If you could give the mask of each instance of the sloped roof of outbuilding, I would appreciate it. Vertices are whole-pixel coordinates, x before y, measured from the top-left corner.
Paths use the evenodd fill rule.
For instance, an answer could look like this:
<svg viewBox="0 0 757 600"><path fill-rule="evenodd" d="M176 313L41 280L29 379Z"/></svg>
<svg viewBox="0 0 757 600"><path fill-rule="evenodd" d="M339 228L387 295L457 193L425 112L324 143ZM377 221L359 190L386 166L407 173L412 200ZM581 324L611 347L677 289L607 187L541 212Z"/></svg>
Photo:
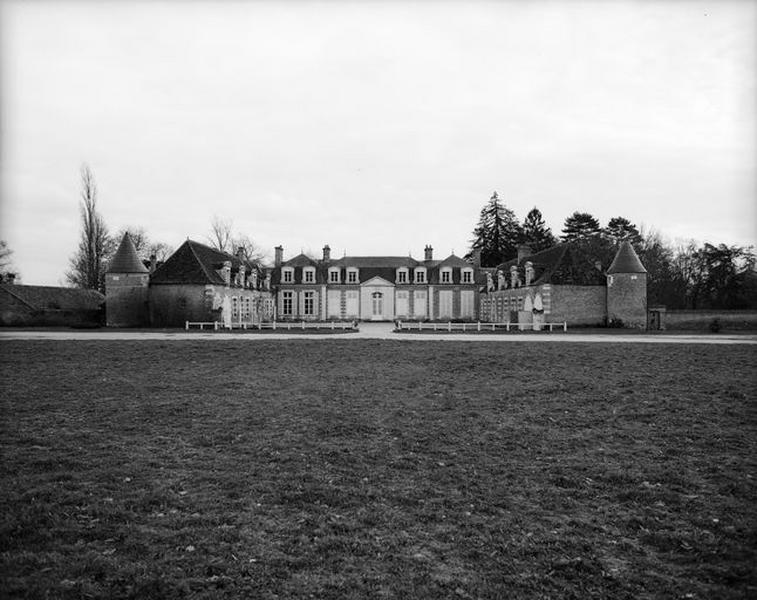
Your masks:
<svg viewBox="0 0 757 600"><path fill-rule="evenodd" d="M107 273L148 273L148 270L139 258L133 242L127 231L124 235L116 252L111 261Z"/></svg>
<svg viewBox="0 0 757 600"><path fill-rule="evenodd" d="M232 263L232 269L238 269L241 263L237 258L227 253L188 239L154 272L151 278L151 284L209 284L224 285L224 280L215 270L221 268L224 262L228 261Z"/></svg>
<svg viewBox="0 0 757 600"><path fill-rule="evenodd" d="M639 258L629 241L623 241L620 246L607 272L608 274L623 273L647 273Z"/></svg>
<svg viewBox="0 0 757 600"><path fill-rule="evenodd" d="M55 309L66 310L79 310L84 309L93 310L98 309L105 300L105 296L96 290L50 286L41 286L9 284L0 285L0 290L12 296L33 310Z"/></svg>

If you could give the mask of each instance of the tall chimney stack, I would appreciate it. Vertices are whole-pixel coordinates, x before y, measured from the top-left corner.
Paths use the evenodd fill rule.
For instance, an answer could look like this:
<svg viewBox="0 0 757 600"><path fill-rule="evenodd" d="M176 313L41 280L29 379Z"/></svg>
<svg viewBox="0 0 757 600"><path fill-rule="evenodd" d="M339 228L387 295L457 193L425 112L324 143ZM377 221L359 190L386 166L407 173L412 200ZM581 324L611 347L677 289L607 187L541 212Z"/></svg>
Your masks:
<svg viewBox="0 0 757 600"><path fill-rule="evenodd" d="M433 249L431 245L426 245L424 249L424 259L425 261L429 261L433 260Z"/></svg>
<svg viewBox="0 0 757 600"><path fill-rule="evenodd" d="M283 246L279 245L279 246L275 247L275 265L276 267L280 267L283 261Z"/></svg>
<svg viewBox="0 0 757 600"><path fill-rule="evenodd" d="M328 244L323 247L323 262L330 261L330 247Z"/></svg>

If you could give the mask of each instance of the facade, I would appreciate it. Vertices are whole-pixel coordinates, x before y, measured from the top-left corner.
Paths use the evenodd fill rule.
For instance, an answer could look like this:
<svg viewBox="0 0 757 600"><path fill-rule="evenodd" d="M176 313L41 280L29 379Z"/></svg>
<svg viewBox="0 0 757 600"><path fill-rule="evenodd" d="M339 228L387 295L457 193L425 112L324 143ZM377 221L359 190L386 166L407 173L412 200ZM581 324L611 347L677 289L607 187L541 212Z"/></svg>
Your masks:
<svg viewBox="0 0 757 600"><path fill-rule="evenodd" d="M586 255L586 249L574 244L561 244L532 255L525 246L519 249L519 256L492 269L483 269L454 255L434 261L432 247L426 246L423 260L393 256L345 256L334 260L327 245L320 260L301 254L284 261L282 246L275 248L275 266L267 269L244 259L242 252L234 256L187 239L163 265L142 264L127 233L106 276L107 325L118 326L182 326L187 322L221 322L226 326L252 324L273 320L294 321L360 320L365 321L461 321L510 322L538 328L540 323L566 322L572 326L620 325L646 328L646 272L629 242L622 243L608 269Z"/></svg>
<svg viewBox="0 0 757 600"><path fill-rule="evenodd" d="M646 328L646 271L628 241L621 244L612 263L606 271L601 264L592 261L580 252L580 248L573 244L561 244L532 255L525 246L519 249L519 257L487 271L487 285L479 297L481 320L530 324L565 322L575 326L600 326L615 324L630 327Z"/></svg>
<svg viewBox="0 0 757 600"><path fill-rule="evenodd" d="M132 241L126 233L106 275L106 321L109 326L138 326L183 327L186 321L201 322L223 322L226 326L258 323L273 318L274 301L270 286L270 278L260 266L245 259L241 251L235 256L187 239L163 264L157 265L153 257L148 268L139 261Z"/></svg>
<svg viewBox="0 0 757 600"><path fill-rule="evenodd" d="M332 260L329 246L324 246L322 260L317 260L302 254L283 262L283 248L279 246L276 250L273 284L277 298L277 319L284 320L369 320L375 321L400 320L476 320L478 315L476 298L481 281L480 270L453 254L441 261L433 259L433 249L426 245L422 262L409 257L378 256L374 257L347 256Z"/></svg>

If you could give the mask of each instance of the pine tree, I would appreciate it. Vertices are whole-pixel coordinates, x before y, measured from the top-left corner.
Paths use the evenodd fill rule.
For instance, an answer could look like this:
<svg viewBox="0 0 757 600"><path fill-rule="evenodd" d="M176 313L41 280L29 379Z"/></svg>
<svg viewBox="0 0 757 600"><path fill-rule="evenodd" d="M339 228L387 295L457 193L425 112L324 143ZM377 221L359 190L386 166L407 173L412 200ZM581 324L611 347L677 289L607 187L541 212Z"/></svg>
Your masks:
<svg viewBox="0 0 757 600"><path fill-rule="evenodd" d="M493 267L517 255L517 246L522 235L521 228L516 219L514 212L501 203L495 190L489 201L481 211L478 225L474 230L470 256L477 250L481 252L481 265L485 267Z"/></svg>
<svg viewBox="0 0 757 600"><path fill-rule="evenodd" d="M528 214L525 219L522 227L523 237L523 242L529 245L531 249L534 253L547 249L555 245L556 239L549 227L547 227L542 215L538 208L534 207Z"/></svg>
<svg viewBox="0 0 757 600"><path fill-rule="evenodd" d="M635 224L623 217L614 217L608 222L607 226L604 230L604 234L618 246L623 241L628 240L634 247L638 249L642 242L642 238Z"/></svg>
<svg viewBox="0 0 757 600"><path fill-rule="evenodd" d="M566 218L563 230L562 241L567 242L582 241L597 236L601 233L601 228L598 220L589 213L584 213L574 212L572 215Z"/></svg>

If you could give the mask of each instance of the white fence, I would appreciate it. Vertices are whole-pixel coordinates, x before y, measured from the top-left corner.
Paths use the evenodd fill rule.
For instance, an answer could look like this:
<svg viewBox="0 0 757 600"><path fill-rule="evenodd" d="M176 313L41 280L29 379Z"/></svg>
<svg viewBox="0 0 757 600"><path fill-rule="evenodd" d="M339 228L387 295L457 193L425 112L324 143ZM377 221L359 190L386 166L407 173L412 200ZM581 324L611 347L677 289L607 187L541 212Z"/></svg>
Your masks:
<svg viewBox="0 0 757 600"><path fill-rule="evenodd" d="M223 329L230 330L234 329L253 330L261 330L265 329L286 331L295 330L318 329L343 330L349 330L358 329L358 322L308 322L304 321L298 322L275 322L277 321L254 323L233 323L229 325L217 321L211 322L195 322L185 321L185 330L189 330L190 328L197 327L201 330L205 328L216 330Z"/></svg>
<svg viewBox="0 0 757 600"><path fill-rule="evenodd" d="M567 331L567 322L533 324L535 323L513 323L509 322L501 323L484 323L480 322L470 323L457 323L449 322L445 323L435 322L406 322L396 321L396 330L401 331L453 331L472 332L504 330L508 333L511 329L517 331L530 329L535 330L548 329L551 333L555 327L561 328L563 331Z"/></svg>

